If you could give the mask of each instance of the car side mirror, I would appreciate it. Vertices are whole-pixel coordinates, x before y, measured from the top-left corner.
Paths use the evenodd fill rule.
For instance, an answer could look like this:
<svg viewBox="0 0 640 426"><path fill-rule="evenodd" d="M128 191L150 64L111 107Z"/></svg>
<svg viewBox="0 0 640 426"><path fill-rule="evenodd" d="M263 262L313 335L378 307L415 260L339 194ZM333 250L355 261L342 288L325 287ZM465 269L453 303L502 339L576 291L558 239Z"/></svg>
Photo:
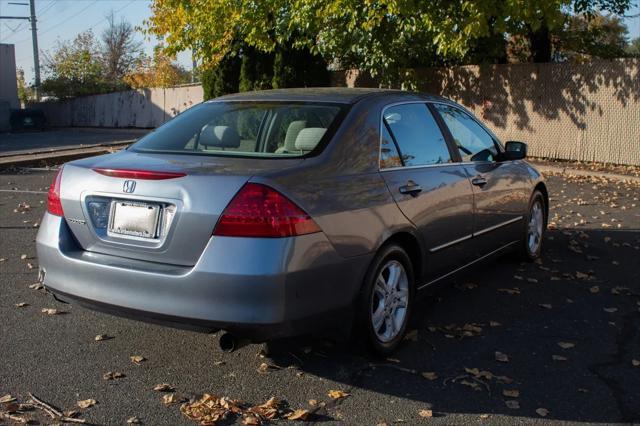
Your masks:
<svg viewBox="0 0 640 426"><path fill-rule="evenodd" d="M505 145L504 160L517 160L524 159L527 155L527 144L523 142L515 141L508 141Z"/></svg>

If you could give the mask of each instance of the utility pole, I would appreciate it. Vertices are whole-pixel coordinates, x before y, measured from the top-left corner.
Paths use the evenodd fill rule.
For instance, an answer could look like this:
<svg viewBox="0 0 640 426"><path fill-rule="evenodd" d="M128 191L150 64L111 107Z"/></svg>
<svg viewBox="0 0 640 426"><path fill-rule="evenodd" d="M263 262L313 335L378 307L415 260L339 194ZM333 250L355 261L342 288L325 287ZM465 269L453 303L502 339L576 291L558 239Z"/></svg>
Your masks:
<svg viewBox="0 0 640 426"><path fill-rule="evenodd" d="M0 19L25 19L30 21L32 34L33 54L34 63L35 83L35 87L36 100L40 100L40 83L41 85L39 56L37 36L36 16L35 5L35 0L29 0L29 3L10 2L7 4L27 6L30 6L30 16L0 16Z"/></svg>
<svg viewBox="0 0 640 426"><path fill-rule="evenodd" d="M32 35L33 55L34 64L35 80L35 86L36 100L39 101L40 99L40 89L41 81L40 70L39 55L37 34L35 0L30 0L30 19Z"/></svg>

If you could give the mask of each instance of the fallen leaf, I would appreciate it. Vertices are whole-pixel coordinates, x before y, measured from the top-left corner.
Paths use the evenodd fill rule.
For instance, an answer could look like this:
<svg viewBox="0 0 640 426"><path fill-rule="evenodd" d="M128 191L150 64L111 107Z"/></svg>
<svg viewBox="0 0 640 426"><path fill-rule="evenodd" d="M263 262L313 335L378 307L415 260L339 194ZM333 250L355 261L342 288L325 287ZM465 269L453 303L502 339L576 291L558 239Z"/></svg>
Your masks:
<svg viewBox="0 0 640 426"><path fill-rule="evenodd" d="M21 260L23 260L27 259L27 255L26 254L22 254L20 257Z"/></svg>
<svg viewBox="0 0 640 426"><path fill-rule="evenodd" d="M618 308L612 307L606 307L608 308L603 308L604 311L608 313L614 313L618 311Z"/></svg>
<svg viewBox="0 0 640 426"><path fill-rule="evenodd" d="M108 373L104 373L102 377L103 377L104 380L114 380L120 378L126 377L125 374L118 372L106 372Z"/></svg>
<svg viewBox="0 0 640 426"><path fill-rule="evenodd" d="M166 383L162 383L154 386L153 390L155 391L164 392L172 392L175 390L170 384Z"/></svg>
<svg viewBox="0 0 640 426"><path fill-rule="evenodd" d="M490 415L488 414L480 414L479 418L480 417L482 419L486 419L490 417Z"/></svg>
<svg viewBox="0 0 640 426"><path fill-rule="evenodd" d="M634 359L633 358L631 362L633 367L640 367L640 360Z"/></svg>
<svg viewBox="0 0 640 426"><path fill-rule="evenodd" d="M97 401L94 399L87 399L85 400L81 400L77 401L77 406L83 409L89 408L97 404Z"/></svg>
<svg viewBox="0 0 640 426"><path fill-rule="evenodd" d="M505 401L506 406L511 409L520 409L520 405L518 401L516 400L509 400Z"/></svg>
<svg viewBox="0 0 640 426"><path fill-rule="evenodd" d="M559 346L563 349L567 349L574 348L575 346L575 344L570 342L558 342L558 346Z"/></svg>
<svg viewBox="0 0 640 426"><path fill-rule="evenodd" d="M406 340L415 342L418 341L418 330L411 330L411 331L407 333L404 339Z"/></svg>
<svg viewBox="0 0 640 426"><path fill-rule="evenodd" d="M258 373L268 373L269 371L278 370L282 369L282 367L272 364L264 363L263 361L257 369Z"/></svg>
<svg viewBox="0 0 640 426"><path fill-rule="evenodd" d="M0 403L9 403L17 400L12 396L13 395L7 394L1 397L0 398Z"/></svg>
<svg viewBox="0 0 640 426"><path fill-rule="evenodd" d="M506 288L500 288L496 291L506 293L512 295L516 295L521 293L520 289L516 288L510 288L512 289Z"/></svg>
<svg viewBox="0 0 640 426"><path fill-rule="evenodd" d="M433 417L433 413L431 409L423 409L418 412L419 416L425 418L429 418Z"/></svg>
<svg viewBox="0 0 640 426"><path fill-rule="evenodd" d="M305 409L297 409L286 415L287 420L299 420L306 421L309 415L309 411Z"/></svg>
<svg viewBox="0 0 640 426"><path fill-rule="evenodd" d="M345 392L341 390L331 390L328 392L328 396L333 399L339 399L344 398L350 395L350 394Z"/></svg>
<svg viewBox="0 0 640 426"><path fill-rule="evenodd" d="M315 399L310 399L308 402L309 405L313 407L317 406L318 405L318 401Z"/></svg>
<svg viewBox="0 0 640 426"><path fill-rule="evenodd" d="M46 314L47 315L57 315L63 313L54 308L43 308L41 311L41 312Z"/></svg>
<svg viewBox="0 0 640 426"><path fill-rule="evenodd" d="M490 321L489 324L491 327L497 327L503 325L499 322L495 321Z"/></svg>
<svg viewBox="0 0 640 426"><path fill-rule="evenodd" d="M169 393L162 396L162 402L166 405L170 405L182 402L184 401L184 398L179 397L174 393Z"/></svg>
<svg viewBox="0 0 640 426"><path fill-rule="evenodd" d="M94 338L95 341L102 341L111 339L112 337L105 334L98 334L100 335L96 335Z"/></svg>
<svg viewBox="0 0 640 426"><path fill-rule="evenodd" d="M567 359L566 357L558 355L552 355L552 359L555 361L566 361Z"/></svg>
<svg viewBox="0 0 640 426"><path fill-rule="evenodd" d="M25 302L18 302L20 303L16 303L15 306L21 308L21 307L25 307L29 306L29 304Z"/></svg>
<svg viewBox="0 0 640 426"><path fill-rule="evenodd" d="M576 278L583 280L587 280L591 277L590 276L589 274L578 271L576 271Z"/></svg>
<svg viewBox="0 0 640 426"><path fill-rule="evenodd" d="M549 413L549 412L547 409L543 408L538 408L535 410L538 415L542 417L546 417Z"/></svg>
<svg viewBox="0 0 640 426"><path fill-rule="evenodd" d="M544 308L547 309L552 309L552 305L550 304L539 304L539 306Z"/></svg>
<svg viewBox="0 0 640 426"><path fill-rule="evenodd" d="M505 363L509 362L509 356L501 352L496 351L495 354L495 359L496 361Z"/></svg>
<svg viewBox="0 0 640 426"><path fill-rule="evenodd" d="M127 419L127 424L140 424L143 422L139 418L134 416Z"/></svg>
<svg viewBox="0 0 640 426"><path fill-rule="evenodd" d="M28 288L35 290L39 290L44 288L44 286L40 283L36 283L29 285Z"/></svg>
<svg viewBox="0 0 640 426"><path fill-rule="evenodd" d="M437 379L438 377L437 373L433 372L422 372L421 374L425 379L432 380L432 381Z"/></svg>
<svg viewBox="0 0 640 426"><path fill-rule="evenodd" d="M519 390L513 389L504 389L502 392L502 394L506 397L514 398L518 398L520 394Z"/></svg>
<svg viewBox="0 0 640 426"><path fill-rule="evenodd" d="M595 294L599 292L600 290L599 286L594 286L590 287L589 291L593 294Z"/></svg>
<svg viewBox="0 0 640 426"><path fill-rule="evenodd" d="M138 355L135 355L130 357L131 361L135 364L139 365L143 362L146 361L146 358L142 356Z"/></svg>

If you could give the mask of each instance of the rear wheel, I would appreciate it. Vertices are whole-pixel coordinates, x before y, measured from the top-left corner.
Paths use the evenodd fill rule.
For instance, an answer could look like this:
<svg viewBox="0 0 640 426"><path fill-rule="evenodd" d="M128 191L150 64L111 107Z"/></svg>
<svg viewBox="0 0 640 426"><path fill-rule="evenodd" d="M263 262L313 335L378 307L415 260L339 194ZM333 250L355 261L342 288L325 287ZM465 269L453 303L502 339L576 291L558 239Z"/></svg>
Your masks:
<svg viewBox="0 0 640 426"><path fill-rule="evenodd" d="M388 245L376 257L372 263L366 275L363 291L360 298L359 317L362 331L372 349L382 355L387 355L396 349L405 335L410 316L414 290L414 281L413 268L409 257L402 247L395 245Z"/></svg>
<svg viewBox="0 0 640 426"><path fill-rule="evenodd" d="M526 217L526 224L520 250L521 257L525 260L532 261L540 257L544 233L546 226L546 221L545 212L546 210L544 197L540 191L536 190L532 196L529 205L528 213Z"/></svg>

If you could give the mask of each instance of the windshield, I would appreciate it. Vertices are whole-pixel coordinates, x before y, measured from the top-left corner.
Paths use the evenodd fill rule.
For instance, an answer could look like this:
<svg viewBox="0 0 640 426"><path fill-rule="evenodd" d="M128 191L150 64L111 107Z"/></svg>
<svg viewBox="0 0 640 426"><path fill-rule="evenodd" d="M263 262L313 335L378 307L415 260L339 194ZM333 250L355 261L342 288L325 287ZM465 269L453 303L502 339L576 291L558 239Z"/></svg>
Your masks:
<svg viewBox="0 0 640 426"><path fill-rule="evenodd" d="M144 137L130 148L134 151L206 154L213 155L245 155L263 157L284 157L301 156L312 152L338 124L337 118L343 107L333 104L316 104L284 102L207 102L188 110Z"/></svg>

